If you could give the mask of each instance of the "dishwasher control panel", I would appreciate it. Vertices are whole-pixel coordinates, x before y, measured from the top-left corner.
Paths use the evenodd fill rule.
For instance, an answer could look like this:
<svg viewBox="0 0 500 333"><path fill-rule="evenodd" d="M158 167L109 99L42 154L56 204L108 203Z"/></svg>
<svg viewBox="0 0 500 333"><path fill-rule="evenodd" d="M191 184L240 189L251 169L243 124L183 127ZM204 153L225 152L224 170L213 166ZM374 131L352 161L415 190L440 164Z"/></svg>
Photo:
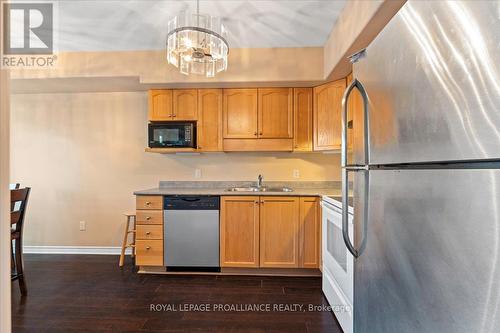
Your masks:
<svg viewBox="0 0 500 333"><path fill-rule="evenodd" d="M200 196L178 195L173 196L164 196L164 210L219 210L220 204L220 200L219 196Z"/></svg>

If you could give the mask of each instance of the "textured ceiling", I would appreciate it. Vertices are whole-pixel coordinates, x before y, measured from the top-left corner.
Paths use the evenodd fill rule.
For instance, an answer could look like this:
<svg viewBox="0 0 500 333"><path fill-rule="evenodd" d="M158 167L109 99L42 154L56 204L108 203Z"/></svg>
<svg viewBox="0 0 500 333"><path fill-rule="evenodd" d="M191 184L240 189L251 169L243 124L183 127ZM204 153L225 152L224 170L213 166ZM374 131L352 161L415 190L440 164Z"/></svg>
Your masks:
<svg viewBox="0 0 500 333"><path fill-rule="evenodd" d="M58 42L56 47L61 51L109 51L132 50L157 50L164 49L168 19L184 9L196 10L196 0L137 0L133 1L115 0L58 0ZM222 17L229 32L228 37L230 47L306 47L323 46L347 0L293 0L289 1L281 0L270 1L264 0L200 0L200 12Z"/></svg>

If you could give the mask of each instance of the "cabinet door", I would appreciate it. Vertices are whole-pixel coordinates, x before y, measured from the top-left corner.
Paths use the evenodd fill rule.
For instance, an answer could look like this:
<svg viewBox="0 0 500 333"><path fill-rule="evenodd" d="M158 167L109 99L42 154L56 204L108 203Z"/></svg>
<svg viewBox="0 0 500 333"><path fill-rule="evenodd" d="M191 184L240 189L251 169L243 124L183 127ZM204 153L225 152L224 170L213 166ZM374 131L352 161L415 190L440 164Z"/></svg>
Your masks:
<svg viewBox="0 0 500 333"><path fill-rule="evenodd" d="M173 109L172 102L172 90L149 90L149 121L161 121L172 120Z"/></svg>
<svg viewBox="0 0 500 333"><path fill-rule="evenodd" d="M293 137L294 141L294 151L312 151L312 124L313 120L312 99L312 88L294 88L294 100L293 104L294 114L294 133Z"/></svg>
<svg viewBox="0 0 500 333"><path fill-rule="evenodd" d="M136 240L135 248L136 252L136 256L135 263L138 266L164 266L163 255L163 240Z"/></svg>
<svg viewBox="0 0 500 333"><path fill-rule="evenodd" d="M341 148L341 110L342 108L341 103L345 87L345 78L337 81L322 85L314 88L314 100L313 104L314 116L314 137L313 135L314 150L333 150Z"/></svg>
<svg viewBox="0 0 500 333"><path fill-rule="evenodd" d="M299 245L299 252L300 268L319 268L320 264L320 216L319 198L315 197L300 197L299 238L300 242Z"/></svg>
<svg viewBox="0 0 500 333"><path fill-rule="evenodd" d="M173 91L173 120L197 120L198 102L197 89L181 89Z"/></svg>
<svg viewBox="0 0 500 333"><path fill-rule="evenodd" d="M258 89L258 120L259 138L292 138L293 134L293 88L267 88L265 89Z"/></svg>
<svg viewBox="0 0 500 333"><path fill-rule="evenodd" d="M205 151L222 151L222 89L200 89L198 92L198 125L197 129L198 141L198 149Z"/></svg>
<svg viewBox="0 0 500 333"><path fill-rule="evenodd" d="M260 197L260 267L288 268L295 268L299 267L299 252L298 247L299 239L298 235L299 223L299 197Z"/></svg>
<svg viewBox="0 0 500 333"><path fill-rule="evenodd" d="M223 94L223 134L224 138L257 138L257 99L257 89L224 89Z"/></svg>
<svg viewBox="0 0 500 333"><path fill-rule="evenodd" d="M221 198L220 223L220 263L221 267L259 267L259 196L225 196Z"/></svg>

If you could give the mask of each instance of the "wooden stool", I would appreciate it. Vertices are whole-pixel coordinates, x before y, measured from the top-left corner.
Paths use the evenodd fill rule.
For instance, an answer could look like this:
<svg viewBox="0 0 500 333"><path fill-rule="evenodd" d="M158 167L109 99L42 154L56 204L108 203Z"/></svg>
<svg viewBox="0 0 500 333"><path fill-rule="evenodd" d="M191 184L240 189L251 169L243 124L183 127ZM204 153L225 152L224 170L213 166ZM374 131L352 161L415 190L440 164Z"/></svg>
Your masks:
<svg viewBox="0 0 500 333"><path fill-rule="evenodd" d="M126 226L122 246L119 264L120 267L123 267L125 254L126 249L130 247L132 250L131 257L133 258L135 255L135 251L136 229L136 217L135 213L125 213L126 219ZM128 236L131 232L133 235L132 243L128 243ZM131 223L132 225L132 230L131 227Z"/></svg>

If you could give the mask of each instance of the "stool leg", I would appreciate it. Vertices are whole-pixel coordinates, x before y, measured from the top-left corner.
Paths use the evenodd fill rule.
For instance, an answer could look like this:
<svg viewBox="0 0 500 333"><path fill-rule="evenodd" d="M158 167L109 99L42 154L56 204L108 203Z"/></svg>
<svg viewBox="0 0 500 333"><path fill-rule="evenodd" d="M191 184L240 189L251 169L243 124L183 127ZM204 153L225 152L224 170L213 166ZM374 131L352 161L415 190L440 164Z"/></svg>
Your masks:
<svg viewBox="0 0 500 333"><path fill-rule="evenodd" d="M133 258L135 257L136 253L136 246L135 248L136 240L137 226L136 221L136 217L131 217L132 221L133 219L132 226L133 230L135 230L135 232L133 234L133 243L131 244L135 245L132 247L131 256Z"/></svg>
<svg viewBox="0 0 500 333"><path fill-rule="evenodd" d="M121 268L124 264L125 251L126 249L128 236L129 226L129 218L127 215L127 221L122 246L120 258L119 265Z"/></svg>

